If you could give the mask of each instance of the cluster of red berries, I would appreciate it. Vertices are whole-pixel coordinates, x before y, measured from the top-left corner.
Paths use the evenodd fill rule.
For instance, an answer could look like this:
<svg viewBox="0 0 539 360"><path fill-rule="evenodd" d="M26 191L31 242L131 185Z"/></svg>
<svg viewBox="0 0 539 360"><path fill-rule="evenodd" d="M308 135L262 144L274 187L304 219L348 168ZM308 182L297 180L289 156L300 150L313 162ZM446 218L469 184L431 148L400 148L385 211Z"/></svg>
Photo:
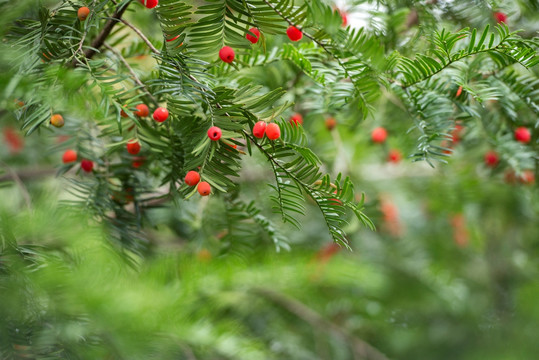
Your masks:
<svg viewBox="0 0 539 360"><path fill-rule="evenodd" d="M169 115L169 113L167 109L162 107L158 107L153 113L153 119L157 122L161 123L168 119ZM140 118L149 116L150 112L150 111L147 105L143 104L139 104L134 108L138 109L133 113ZM127 119L128 115L124 110L121 110L121 116Z"/></svg>
<svg viewBox="0 0 539 360"><path fill-rule="evenodd" d="M195 171L189 171L186 175L184 179L185 184L191 187L197 185L197 189L198 193L202 196L206 196L210 195L211 191L211 187L208 182L203 181L201 182L200 180L201 178L199 173Z"/></svg>
<svg viewBox="0 0 539 360"><path fill-rule="evenodd" d="M76 151L69 149L64 152L64 153L62 157L62 160L64 164L68 164L77 161L78 155ZM82 170L89 173L93 170L94 164L91 160L86 159L82 159L80 165Z"/></svg>
<svg viewBox="0 0 539 360"><path fill-rule="evenodd" d="M232 63L235 58L235 51L229 46L223 46L219 51L219 57L223 62L228 63ZM302 39L303 33L297 28L291 25L286 31L287 35L291 41L298 41ZM249 41L253 44L255 44L259 41L261 33L258 28L250 28L248 32L245 37ZM343 15L343 24L347 24L346 15Z"/></svg>
<svg viewBox="0 0 539 360"><path fill-rule="evenodd" d="M254 126L252 132L254 137L261 139L265 135L271 140L275 140L279 138L281 134L279 125L275 123L270 123L268 124L264 121L258 121Z"/></svg>

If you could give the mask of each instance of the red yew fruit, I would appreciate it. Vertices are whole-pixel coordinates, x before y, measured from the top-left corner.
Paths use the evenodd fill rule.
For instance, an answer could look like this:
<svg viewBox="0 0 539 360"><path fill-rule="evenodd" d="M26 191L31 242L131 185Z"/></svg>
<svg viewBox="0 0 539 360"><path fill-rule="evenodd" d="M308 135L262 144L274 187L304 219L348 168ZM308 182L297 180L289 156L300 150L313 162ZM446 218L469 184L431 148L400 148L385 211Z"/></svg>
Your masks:
<svg viewBox="0 0 539 360"><path fill-rule="evenodd" d="M3 129L3 131L4 139L8 146L11 153L15 154L20 152L24 147L24 141L17 131L10 127L7 127Z"/></svg>
<svg viewBox="0 0 539 360"><path fill-rule="evenodd" d="M293 26L291 26L286 30L287 35L291 41L298 41L302 39L303 35L303 34L300 30Z"/></svg>
<svg viewBox="0 0 539 360"><path fill-rule="evenodd" d="M484 159L486 166L491 167L493 168L497 166L499 162L499 157L498 155L495 151L491 150L486 153L485 154Z"/></svg>
<svg viewBox="0 0 539 360"><path fill-rule="evenodd" d="M93 169L94 165L92 161L86 159L82 159L84 160L81 160L81 168L86 172L91 172Z"/></svg>
<svg viewBox="0 0 539 360"><path fill-rule="evenodd" d="M132 165L134 168L138 168L142 166L143 165L146 158L144 157L135 157L134 159L133 157Z"/></svg>
<svg viewBox="0 0 539 360"><path fill-rule="evenodd" d="M530 142L531 138L531 133L529 129L525 127L519 127L515 130L514 134L515 140L520 141L518 142L526 143Z"/></svg>
<svg viewBox="0 0 539 360"><path fill-rule="evenodd" d="M255 36L252 35L248 33L246 35L246 39L252 43L253 44L257 43L259 39L260 35L260 31L256 28L253 28L249 29L249 32L254 34Z"/></svg>
<svg viewBox="0 0 539 360"><path fill-rule="evenodd" d="M267 125L266 132L266 136L271 140L275 140L279 138L281 134L279 125L275 123L271 123Z"/></svg>
<svg viewBox="0 0 539 360"><path fill-rule="evenodd" d="M218 127L216 126L212 126L214 127L210 127L207 132L209 138L213 141L217 141L221 138L222 134L222 130Z"/></svg>
<svg viewBox="0 0 539 360"><path fill-rule="evenodd" d="M53 116L52 114L50 121L51 125L56 126L54 127L60 128L64 126L64 121L63 117L59 114L54 114Z"/></svg>
<svg viewBox="0 0 539 360"><path fill-rule="evenodd" d="M456 93L456 97L459 97L462 93L463 87L461 86L460 85Z"/></svg>
<svg viewBox="0 0 539 360"><path fill-rule="evenodd" d="M139 141L135 139L133 139L128 142L126 146L127 148L127 150L130 154L135 155L139 153L141 149L141 145Z"/></svg>
<svg viewBox="0 0 539 360"><path fill-rule="evenodd" d="M263 138L265 134L267 126L267 125L265 121L259 121L254 125L252 133L257 138Z"/></svg>
<svg viewBox="0 0 539 360"><path fill-rule="evenodd" d="M303 124L303 118L301 114L297 113L295 113L295 114L291 116L289 121L291 125L295 125L295 126Z"/></svg>
<svg viewBox="0 0 539 360"><path fill-rule="evenodd" d="M77 159L77 152L73 150L69 149L65 151L62 157L62 160L64 164L75 162Z"/></svg>
<svg viewBox="0 0 539 360"><path fill-rule="evenodd" d="M520 176L519 178L519 182L523 184L529 185L533 185L535 182L535 175L533 171L531 170L524 170Z"/></svg>
<svg viewBox="0 0 539 360"><path fill-rule="evenodd" d="M158 0L139 0L143 5L149 9L151 9L157 6L158 4Z"/></svg>
<svg viewBox="0 0 539 360"><path fill-rule="evenodd" d="M498 24L499 23L506 23L507 21L507 15L505 13L499 12L495 12L494 15L494 17Z"/></svg>
<svg viewBox="0 0 539 360"><path fill-rule="evenodd" d="M200 179L200 175L198 172L194 171L189 171L186 175L184 179L185 183L189 186L194 186L199 183Z"/></svg>
<svg viewBox="0 0 539 360"><path fill-rule="evenodd" d="M338 9L337 10L340 15L342 19L342 27L346 27L348 25L348 21L347 14L345 11Z"/></svg>
<svg viewBox="0 0 539 360"><path fill-rule="evenodd" d="M136 107L137 111L134 112L135 115L139 117L145 117L149 115L149 109L147 105L143 104L138 104Z"/></svg>
<svg viewBox="0 0 539 360"><path fill-rule="evenodd" d="M325 125L328 130L331 131L336 127L337 123L337 121L332 117L330 117L325 120Z"/></svg>
<svg viewBox="0 0 539 360"><path fill-rule="evenodd" d="M400 151L396 149L391 149L389 152L388 157L388 161L395 164L400 162L402 158L402 155Z"/></svg>
<svg viewBox="0 0 539 360"><path fill-rule="evenodd" d="M160 123L161 123L168 119L169 114L168 110L162 107L159 107L154 111L153 116L154 120Z"/></svg>
<svg viewBox="0 0 539 360"><path fill-rule="evenodd" d="M197 189L198 193L202 196L208 196L211 192L211 188L210 184L204 181L203 181L198 184Z"/></svg>
<svg viewBox="0 0 539 360"><path fill-rule="evenodd" d="M220 49L219 54L220 59L224 62L226 63L230 63L234 61L235 55L234 51L231 47L227 46L224 46L224 47Z"/></svg>
<svg viewBox="0 0 539 360"><path fill-rule="evenodd" d="M381 127L378 127L374 129L371 134L371 138L374 143L384 143L386 140L387 136L387 132L385 128Z"/></svg>
<svg viewBox="0 0 539 360"><path fill-rule="evenodd" d="M88 16L90 12L90 9L87 7L82 7L78 9L77 14L78 17L80 21L85 21Z"/></svg>

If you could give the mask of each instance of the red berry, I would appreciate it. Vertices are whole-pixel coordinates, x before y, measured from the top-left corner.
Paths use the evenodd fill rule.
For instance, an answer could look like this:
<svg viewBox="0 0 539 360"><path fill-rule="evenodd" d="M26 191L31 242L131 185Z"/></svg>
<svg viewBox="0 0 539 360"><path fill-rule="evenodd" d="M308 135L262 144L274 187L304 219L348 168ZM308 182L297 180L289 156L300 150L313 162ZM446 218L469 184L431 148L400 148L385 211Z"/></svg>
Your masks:
<svg viewBox="0 0 539 360"><path fill-rule="evenodd" d="M265 121L259 121L254 125L252 133L257 138L263 138L265 134L267 126L267 125Z"/></svg>
<svg viewBox="0 0 539 360"><path fill-rule="evenodd" d="M144 164L145 158L146 157L136 157L134 158L133 159L132 165L134 168L138 168L140 167Z"/></svg>
<svg viewBox="0 0 539 360"><path fill-rule="evenodd" d="M84 158L81 162L81 168L86 172L90 172L94 169L93 168L94 165L92 161L85 159Z"/></svg>
<svg viewBox="0 0 539 360"><path fill-rule="evenodd" d="M82 7L78 9L77 14L78 17L80 21L85 21L88 16L90 12L90 9L87 7Z"/></svg>
<svg viewBox="0 0 539 360"><path fill-rule="evenodd" d="M127 150L130 154L135 155L139 153L141 149L141 146L138 140L130 140L127 144Z"/></svg>
<svg viewBox="0 0 539 360"><path fill-rule="evenodd" d="M388 161L392 163L398 163L401 161L402 157L402 155L400 151L396 149L391 149L389 152L388 157Z"/></svg>
<svg viewBox="0 0 539 360"><path fill-rule="evenodd" d="M348 21L347 14L345 11L338 9L337 9L342 19L342 27L346 27L348 25Z"/></svg>
<svg viewBox="0 0 539 360"><path fill-rule="evenodd" d="M8 145L9 148L11 153L19 153L24 147L24 141L17 131L10 127L7 127L3 129L4 137L5 140Z"/></svg>
<svg viewBox="0 0 539 360"><path fill-rule="evenodd" d="M186 175L184 179L185 183L189 186L194 186L199 183L200 179L200 175L198 172L194 171L189 171Z"/></svg>
<svg viewBox="0 0 539 360"><path fill-rule="evenodd" d="M158 0L139 0L143 5L150 9L151 9L157 6L158 4Z"/></svg>
<svg viewBox="0 0 539 360"><path fill-rule="evenodd" d="M300 30L293 26L291 26L286 30L287 35L291 41L299 41L303 37L303 33Z"/></svg>
<svg viewBox="0 0 539 360"><path fill-rule="evenodd" d="M161 123L168 119L169 114L168 110L162 107L159 107L154 111L153 116L154 120Z"/></svg>
<svg viewBox="0 0 539 360"><path fill-rule="evenodd" d="M496 18L497 23L506 23L507 19L507 15L505 13L499 12L495 12L494 15L495 20Z"/></svg>
<svg viewBox="0 0 539 360"><path fill-rule="evenodd" d="M325 125L328 130L331 131L336 127L337 123L336 119L332 118L334 117L330 117L325 120Z"/></svg>
<svg viewBox="0 0 539 360"><path fill-rule="evenodd" d="M387 132L385 128L381 127L378 127L374 129L371 134L371 138L374 143L384 143L387 137Z"/></svg>
<svg viewBox="0 0 539 360"><path fill-rule="evenodd" d="M135 115L139 117L145 117L149 115L149 109L147 105L143 104L138 104L136 107L137 111L135 111Z"/></svg>
<svg viewBox="0 0 539 360"><path fill-rule="evenodd" d="M69 163L74 162L77 160L77 152L69 149L70 150L66 150L63 155L62 158L63 163L65 164Z"/></svg>
<svg viewBox="0 0 539 360"><path fill-rule="evenodd" d="M535 182L535 175L533 171L531 170L524 170L521 175L520 174L519 180L521 183L529 185L533 185Z"/></svg>
<svg viewBox="0 0 539 360"><path fill-rule="evenodd" d="M456 93L456 97L459 97L461 94L463 89L462 86L459 86L459 87Z"/></svg>
<svg viewBox="0 0 539 360"><path fill-rule="evenodd" d="M64 126L64 121L63 117L59 114L54 114L53 116L52 114L50 121L51 125L55 126L55 127L59 128Z"/></svg>
<svg viewBox="0 0 539 360"><path fill-rule="evenodd" d="M222 134L222 130L218 127L216 126L212 126L214 127L210 127L207 132L209 138L213 141L217 141L221 138Z"/></svg>
<svg viewBox="0 0 539 360"><path fill-rule="evenodd" d="M267 125L266 132L266 136L271 140L275 140L279 138L281 134L279 125L275 123L271 123Z"/></svg>
<svg viewBox="0 0 539 360"><path fill-rule="evenodd" d="M496 167L499 162L499 157L497 153L495 151L491 150L487 152L484 157L485 164L490 167Z"/></svg>
<svg viewBox="0 0 539 360"><path fill-rule="evenodd" d="M255 36L252 35L248 33L246 35L247 40L254 44L258 42L260 35L260 31L256 28L253 28L249 29L249 32L254 34Z"/></svg>
<svg viewBox="0 0 539 360"><path fill-rule="evenodd" d="M515 130L514 135L515 139L520 142L525 143L526 143L530 142L531 138L531 134L530 130L525 127L520 127Z"/></svg>
<svg viewBox="0 0 539 360"><path fill-rule="evenodd" d="M219 56L222 61L226 63L230 63L234 60L235 56L234 50L230 47L228 46L224 46L219 52Z"/></svg>
<svg viewBox="0 0 539 360"><path fill-rule="evenodd" d="M197 187L197 190L201 196L208 196L211 192L211 187L208 182L203 181L199 183Z"/></svg>
<svg viewBox="0 0 539 360"><path fill-rule="evenodd" d="M290 120L289 120L291 125L295 125L297 126L299 124L303 124L303 118L301 114L297 113L295 113L295 114L291 116Z"/></svg>

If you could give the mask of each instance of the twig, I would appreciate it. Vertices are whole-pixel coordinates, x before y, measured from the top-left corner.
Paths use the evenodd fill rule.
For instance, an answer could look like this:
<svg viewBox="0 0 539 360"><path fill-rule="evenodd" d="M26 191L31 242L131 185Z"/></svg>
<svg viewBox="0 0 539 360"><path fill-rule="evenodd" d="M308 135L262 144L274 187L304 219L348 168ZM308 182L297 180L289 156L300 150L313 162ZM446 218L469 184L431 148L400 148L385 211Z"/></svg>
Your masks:
<svg viewBox="0 0 539 360"><path fill-rule="evenodd" d="M347 331L336 324L328 320L304 304L294 299L272 290L263 288L253 288L251 292L279 305L308 323L315 328L320 329L326 329L347 340L353 346L354 358L358 358L374 360L389 360L386 356L367 342L354 336Z"/></svg>
<svg viewBox="0 0 539 360"><path fill-rule="evenodd" d="M124 24L132 29L148 46L153 53L158 54L160 53L153 45L149 40L140 30L130 23L124 19L119 20Z"/></svg>
<svg viewBox="0 0 539 360"><path fill-rule="evenodd" d="M128 70L132 76L136 84L137 84L142 88L143 88L148 95L155 104L157 105L158 103L157 99L153 96L145 85L138 77L131 66L129 65L127 61L121 54L121 53L106 43L102 45L115 54L115 55L124 65Z"/></svg>
<svg viewBox="0 0 539 360"><path fill-rule="evenodd" d="M106 39L110 34L112 30L116 23L120 21L123 14L127 8L129 4L129 2L123 5L118 6L115 11L113 15L107 22L100 33L92 42L90 47L86 51L85 49L84 55L87 59L91 59L97 52L99 48L103 45ZM77 58L72 59L72 66L77 66L78 62Z"/></svg>

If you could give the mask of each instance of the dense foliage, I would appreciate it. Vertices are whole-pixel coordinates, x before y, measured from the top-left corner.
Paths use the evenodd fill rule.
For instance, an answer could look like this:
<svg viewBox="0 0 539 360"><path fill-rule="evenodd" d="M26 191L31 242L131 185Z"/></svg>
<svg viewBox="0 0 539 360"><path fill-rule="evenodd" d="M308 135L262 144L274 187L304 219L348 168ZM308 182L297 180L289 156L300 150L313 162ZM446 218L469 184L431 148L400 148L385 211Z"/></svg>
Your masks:
<svg viewBox="0 0 539 360"><path fill-rule="evenodd" d="M531 358L538 349L534 342L539 316L535 305L539 233L536 177L539 167L539 59L538 54L539 6L535 0L487 1L454 1L354 0L337 4L321 0L160 0L152 10L151 1L111 0L63 1L0 1L0 99L3 140L0 155L0 345L0 358L221 359L384 359L388 358L491 359Z"/></svg>

